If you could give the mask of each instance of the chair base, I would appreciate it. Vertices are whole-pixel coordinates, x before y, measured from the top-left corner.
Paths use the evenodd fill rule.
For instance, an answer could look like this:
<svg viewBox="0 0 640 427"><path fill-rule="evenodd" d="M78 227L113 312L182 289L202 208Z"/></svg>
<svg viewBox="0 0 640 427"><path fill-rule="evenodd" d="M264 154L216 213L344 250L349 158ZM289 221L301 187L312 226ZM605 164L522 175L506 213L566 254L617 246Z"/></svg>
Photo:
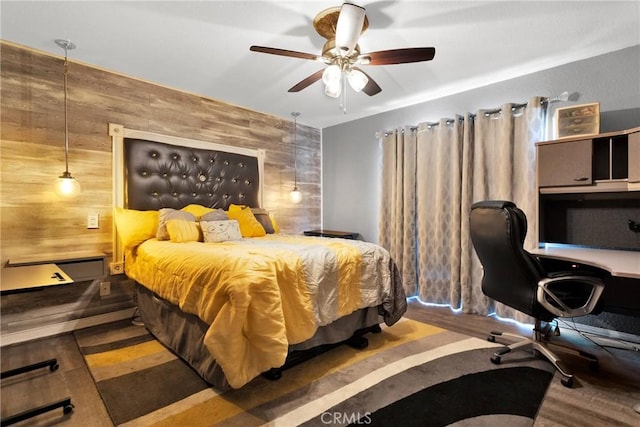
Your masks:
<svg viewBox="0 0 640 427"><path fill-rule="evenodd" d="M505 337L518 340L517 341L500 349L494 353L490 360L495 364L500 364L502 356L513 351L522 350L530 350L546 359L553 364L556 369L562 376L561 382L565 387L572 388L574 381L574 376L567 370L565 365L555 353L548 349L542 341L542 336L547 336L552 332L548 325L543 329L540 321L536 321L534 329L534 338L529 338L514 334L492 331L487 340L494 343L496 337ZM598 365L598 361L596 357L590 354L577 350L572 350L580 356L588 360L590 365L593 369L597 369Z"/></svg>

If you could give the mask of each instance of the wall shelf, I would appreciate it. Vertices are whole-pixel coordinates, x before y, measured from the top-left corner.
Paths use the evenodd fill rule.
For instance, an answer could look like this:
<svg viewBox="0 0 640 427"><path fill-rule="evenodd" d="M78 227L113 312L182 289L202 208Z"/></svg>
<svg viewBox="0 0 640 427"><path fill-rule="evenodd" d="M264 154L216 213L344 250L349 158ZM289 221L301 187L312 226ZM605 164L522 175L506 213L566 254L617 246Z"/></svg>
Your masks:
<svg viewBox="0 0 640 427"><path fill-rule="evenodd" d="M6 268L10 268L39 265L44 264L54 264L70 277L75 282L88 281L102 278L108 275L107 264L107 257L105 253L90 251L92 252L70 252L54 254L39 254L31 256L9 259Z"/></svg>

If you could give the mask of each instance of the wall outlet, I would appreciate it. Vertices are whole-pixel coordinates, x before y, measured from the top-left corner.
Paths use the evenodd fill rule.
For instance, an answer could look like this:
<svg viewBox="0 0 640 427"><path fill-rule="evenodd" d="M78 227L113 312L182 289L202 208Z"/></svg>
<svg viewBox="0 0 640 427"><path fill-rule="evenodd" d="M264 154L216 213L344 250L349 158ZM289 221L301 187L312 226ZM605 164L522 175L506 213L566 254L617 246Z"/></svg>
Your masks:
<svg viewBox="0 0 640 427"><path fill-rule="evenodd" d="M121 262L112 262L110 265L110 274L112 275L116 275L123 274L124 272L124 264Z"/></svg>
<svg viewBox="0 0 640 427"><path fill-rule="evenodd" d="M87 228L90 229L98 229L99 227L99 214L95 213L93 213L88 215L87 220Z"/></svg>
<svg viewBox="0 0 640 427"><path fill-rule="evenodd" d="M107 281L108 282L101 282L100 285L100 296L107 296L110 294L111 290L111 283Z"/></svg>

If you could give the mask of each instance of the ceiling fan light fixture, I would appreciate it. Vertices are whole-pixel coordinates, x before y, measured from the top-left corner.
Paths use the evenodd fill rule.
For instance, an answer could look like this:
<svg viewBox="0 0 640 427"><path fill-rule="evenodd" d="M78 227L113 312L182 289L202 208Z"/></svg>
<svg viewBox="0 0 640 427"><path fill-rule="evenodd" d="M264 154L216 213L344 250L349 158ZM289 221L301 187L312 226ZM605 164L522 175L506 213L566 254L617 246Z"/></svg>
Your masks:
<svg viewBox="0 0 640 427"><path fill-rule="evenodd" d="M369 26L365 9L347 0L341 7L331 7L318 13L313 20L313 26L319 35L326 39L320 56L307 53L262 46L250 46L251 51L321 62L328 66L323 70L318 70L291 87L287 92L298 92L323 79L325 94L330 97L338 98L342 95L341 110L346 113L346 97L348 86L369 96L378 95L382 90L375 80L358 67L363 66L374 66L420 62L433 60L436 48L427 47L403 48L369 52L362 54L358 42L361 35Z"/></svg>
<svg viewBox="0 0 640 427"><path fill-rule="evenodd" d="M340 82L341 77L342 73L340 66L335 64L327 66L322 75L323 84L324 82L326 86L333 85Z"/></svg>
<svg viewBox="0 0 640 427"><path fill-rule="evenodd" d="M366 12L364 8L360 6L346 2L340 7L340 12L336 26L335 38L336 48L340 55L344 57L349 56L354 49L363 30L363 26Z"/></svg>
<svg viewBox="0 0 640 427"><path fill-rule="evenodd" d="M341 94L342 90L342 85L340 80L337 81L331 84L326 84L325 87L325 94L330 97L334 98L338 98Z"/></svg>
<svg viewBox="0 0 640 427"><path fill-rule="evenodd" d="M350 85L354 91L359 92L365 87L369 80L367 76L361 71L352 69L348 71L347 77Z"/></svg>

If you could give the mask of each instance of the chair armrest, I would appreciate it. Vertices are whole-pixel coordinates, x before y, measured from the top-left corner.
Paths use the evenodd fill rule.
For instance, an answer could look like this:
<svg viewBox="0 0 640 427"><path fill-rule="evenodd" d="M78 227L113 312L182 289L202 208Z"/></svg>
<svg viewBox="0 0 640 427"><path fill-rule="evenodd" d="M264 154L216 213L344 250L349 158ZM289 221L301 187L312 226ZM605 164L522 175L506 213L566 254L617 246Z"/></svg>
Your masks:
<svg viewBox="0 0 640 427"><path fill-rule="evenodd" d="M537 291L537 300L546 310L559 317L576 317L585 315L594 311L604 289L604 283L598 276L578 275L574 273L556 273L539 281Z"/></svg>

